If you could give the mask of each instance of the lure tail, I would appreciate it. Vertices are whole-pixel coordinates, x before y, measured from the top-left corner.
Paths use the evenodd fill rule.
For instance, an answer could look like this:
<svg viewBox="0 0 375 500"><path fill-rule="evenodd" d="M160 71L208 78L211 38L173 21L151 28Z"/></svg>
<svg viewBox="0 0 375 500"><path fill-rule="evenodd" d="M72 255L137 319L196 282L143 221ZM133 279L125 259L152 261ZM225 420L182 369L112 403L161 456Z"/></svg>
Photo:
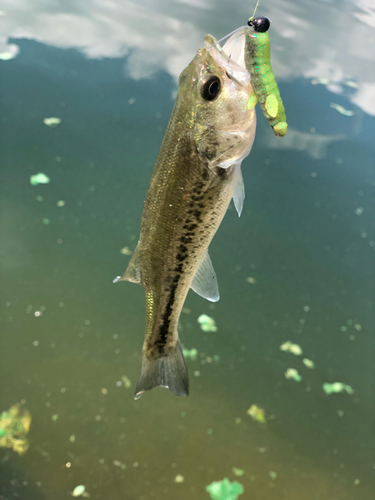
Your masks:
<svg viewBox="0 0 375 500"><path fill-rule="evenodd" d="M189 392L189 382L187 369L179 340L177 338L177 343L164 349L161 353L157 353L157 355L149 356L146 350L143 353L141 372L137 384L134 398L137 399L145 392L159 386L170 389L173 393L179 396L187 396Z"/></svg>

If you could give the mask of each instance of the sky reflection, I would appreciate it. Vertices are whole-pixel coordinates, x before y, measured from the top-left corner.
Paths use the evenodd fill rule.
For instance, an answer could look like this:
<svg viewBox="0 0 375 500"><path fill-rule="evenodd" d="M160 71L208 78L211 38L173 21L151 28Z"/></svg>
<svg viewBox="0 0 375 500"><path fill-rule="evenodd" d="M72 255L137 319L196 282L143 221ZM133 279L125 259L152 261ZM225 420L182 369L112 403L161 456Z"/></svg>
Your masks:
<svg viewBox="0 0 375 500"><path fill-rule="evenodd" d="M128 0L80 0L76 1L66 0L21 0L17 1L5 0L2 4L0 51L16 55L17 47L7 45L8 38L30 38L60 48L76 48L90 58L117 57L128 57L127 71L133 79L151 78L158 70L164 70L176 78L202 44L202 37L214 26L220 26L219 31L211 33L218 38L242 24L251 13L246 2L237 0L228 7L228 1L199 0L147 0L142 3ZM374 50L369 50L370 43L375 44L375 6L372 0L343 0L339 2L313 2L306 0L295 3L285 0L269 0L259 7L258 14L269 16L273 22L271 32L273 67L278 80L293 80L297 78L322 78L330 80L329 90L336 94L343 94L346 90L343 83L348 75L356 82L357 88L352 88L347 99L368 114L375 115Z"/></svg>

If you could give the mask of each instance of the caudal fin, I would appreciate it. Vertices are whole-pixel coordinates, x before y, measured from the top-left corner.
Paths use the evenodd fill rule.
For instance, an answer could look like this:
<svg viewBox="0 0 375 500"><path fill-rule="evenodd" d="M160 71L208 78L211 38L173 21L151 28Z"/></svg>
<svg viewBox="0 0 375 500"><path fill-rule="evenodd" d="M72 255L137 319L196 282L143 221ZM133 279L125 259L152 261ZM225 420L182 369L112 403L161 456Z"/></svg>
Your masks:
<svg viewBox="0 0 375 500"><path fill-rule="evenodd" d="M169 389L178 396L187 396L189 392L189 385L187 369L179 340L177 340L176 346L166 348L156 359L149 359L144 352L143 357L141 371L137 384L134 398L137 399L145 392L159 386L164 387Z"/></svg>

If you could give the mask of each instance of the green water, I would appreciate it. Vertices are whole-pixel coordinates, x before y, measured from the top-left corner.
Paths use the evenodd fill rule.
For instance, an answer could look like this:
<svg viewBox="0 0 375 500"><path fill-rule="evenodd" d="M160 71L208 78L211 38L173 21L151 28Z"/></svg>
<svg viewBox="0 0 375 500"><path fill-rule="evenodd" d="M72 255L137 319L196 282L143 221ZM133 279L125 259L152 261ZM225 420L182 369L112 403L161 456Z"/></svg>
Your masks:
<svg viewBox="0 0 375 500"><path fill-rule="evenodd" d="M143 289L130 283L112 284L112 279L123 272L130 257L120 254L123 247L134 249L138 236L143 203L154 163L172 108L177 76L194 55L207 31L219 38L244 23L254 8L243 1L231 1L65 2L20 1L2 4L0 52L20 50L15 58L0 62L0 225L1 300L0 361L0 413L21 400L32 415L29 451L23 456L0 448L0 499L65 500L77 485L83 484L92 499L122 500L177 499L209 499L205 486L226 477L244 484L244 500L369 500L374 497L374 392L375 118L375 11L370 1L264 1L257 14L271 17L272 60L291 129L285 139L277 139L258 109L257 135L251 155L242 163L247 198L240 220L231 206L209 250L219 280L221 299L215 306L190 292L181 319L180 336L185 347L199 351L198 360L187 360L191 389L189 398L177 398L169 391L157 388L135 402L132 395L139 372L145 322ZM338 381L351 386L355 392L326 395L321 385ZM203 313L215 318L218 332L202 332L196 319ZM246 412L253 403L265 410L267 425L257 424ZM289 340L302 347L302 357L281 351L279 346ZM50 177L51 183L32 187L29 178L41 171ZM287 368L297 369L302 378L300 383L285 378ZM60 117L62 122L53 129L43 123L45 117ZM340 115L331 102L355 113L351 116ZM304 366L303 356L315 362L315 370ZM231 467L245 470L245 475L236 478ZM125 375L134 385L127 389L122 380ZM174 480L179 473L186 479L181 484ZM220 361L206 362L216 354Z"/></svg>

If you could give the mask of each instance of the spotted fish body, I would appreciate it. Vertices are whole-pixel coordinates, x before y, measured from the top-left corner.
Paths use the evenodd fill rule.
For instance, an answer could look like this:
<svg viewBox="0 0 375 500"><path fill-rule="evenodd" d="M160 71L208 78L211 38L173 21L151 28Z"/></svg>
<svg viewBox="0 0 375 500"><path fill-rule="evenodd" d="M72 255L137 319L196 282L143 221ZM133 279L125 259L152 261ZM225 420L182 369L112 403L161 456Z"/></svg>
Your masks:
<svg viewBox="0 0 375 500"><path fill-rule="evenodd" d="M245 61L246 67L250 73L255 94L259 102L264 115L273 129L276 136L282 137L286 134L288 129L286 121L285 109L280 94L275 77L272 70L270 48L270 41L268 31L264 32L258 32L252 28L248 28L246 32Z"/></svg>
<svg viewBox="0 0 375 500"><path fill-rule="evenodd" d="M256 123L255 111L247 105L253 91L248 71L226 55L211 35L206 35L204 48L198 51L196 56L180 76L177 98L170 120L154 169L144 206L139 242L125 273L118 281L123 280L141 284L145 288L146 304L146 333L143 348L141 373L136 388L135 399L156 386L166 387L178 395L188 395L188 375L177 332L177 324L189 287L208 300L217 301L219 296L216 278L207 250L209 245L221 222L232 198L240 214L244 193L240 167L242 159L249 153L254 139Z"/></svg>

